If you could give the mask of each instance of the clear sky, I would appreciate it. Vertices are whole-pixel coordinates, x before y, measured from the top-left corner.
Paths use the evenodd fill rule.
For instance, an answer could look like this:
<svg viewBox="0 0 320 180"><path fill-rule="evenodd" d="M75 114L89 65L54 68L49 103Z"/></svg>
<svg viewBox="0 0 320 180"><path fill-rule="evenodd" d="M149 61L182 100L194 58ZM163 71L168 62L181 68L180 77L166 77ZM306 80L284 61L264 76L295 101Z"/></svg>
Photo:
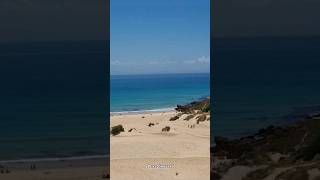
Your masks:
<svg viewBox="0 0 320 180"><path fill-rule="evenodd" d="M110 0L111 7L110 20L111 36L110 38L111 74L144 74L167 73L201 73L210 71L209 53L210 49L210 0Z"/></svg>

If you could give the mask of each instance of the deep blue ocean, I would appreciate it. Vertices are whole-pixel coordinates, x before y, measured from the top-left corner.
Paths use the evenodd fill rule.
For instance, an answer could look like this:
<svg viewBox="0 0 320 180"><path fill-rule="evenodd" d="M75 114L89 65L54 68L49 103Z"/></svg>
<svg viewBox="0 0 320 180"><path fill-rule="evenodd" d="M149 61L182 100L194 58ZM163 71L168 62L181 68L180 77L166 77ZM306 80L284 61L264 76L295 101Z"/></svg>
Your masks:
<svg viewBox="0 0 320 180"><path fill-rule="evenodd" d="M259 129L271 125L279 125L299 119L307 113L318 111L320 112L320 38L240 38L238 39L213 39L213 69L212 74L213 84L211 96L213 97L213 107L212 126L211 131L213 135L236 137L250 135Z"/></svg>
<svg viewBox="0 0 320 180"><path fill-rule="evenodd" d="M111 112L122 112L120 113L128 112L151 111L173 110L174 107L178 104L185 104L198 99L210 96L210 73L206 74L165 74L143 75L112 75L110 83L111 89L110 96L111 100L111 104L110 106Z"/></svg>
<svg viewBox="0 0 320 180"><path fill-rule="evenodd" d="M4 160L38 158L54 158L58 157L103 155L107 153L107 131L108 114L107 110L108 106L107 85L108 76L107 71L107 49L106 42L102 41L91 41L87 42L24 43L10 43L0 44L0 80L1 84L0 93L0 160Z"/></svg>

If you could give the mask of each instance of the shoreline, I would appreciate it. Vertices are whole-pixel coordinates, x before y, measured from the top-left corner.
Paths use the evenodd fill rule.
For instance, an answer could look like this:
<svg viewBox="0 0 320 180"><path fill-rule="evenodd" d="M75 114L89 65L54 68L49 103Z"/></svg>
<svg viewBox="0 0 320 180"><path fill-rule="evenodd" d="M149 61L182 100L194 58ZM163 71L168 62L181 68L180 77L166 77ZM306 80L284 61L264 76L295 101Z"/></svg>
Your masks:
<svg viewBox="0 0 320 180"><path fill-rule="evenodd" d="M171 107L169 108L163 108L153 109L145 110L129 111L118 111L110 112L110 116L127 115L144 114L153 113L157 113L172 112L176 112L175 107Z"/></svg>
<svg viewBox="0 0 320 180"><path fill-rule="evenodd" d="M177 106L173 106L171 107L166 107L150 109L133 110L131 111L110 111L110 115L112 116L117 115L123 115L138 114L142 114L151 113L151 112L155 113L160 112L158 113L167 112L173 112L177 111L174 109L178 107ZM191 102L197 102L205 100L211 97L207 95L205 95L194 99L195 100L186 101L185 103L181 103L178 105L186 105L190 103Z"/></svg>
<svg viewBox="0 0 320 180"><path fill-rule="evenodd" d="M44 179L49 180L58 180L81 179L87 179L94 180L109 179L110 175L109 170L109 163L108 158L96 157L97 158L73 159L63 159L32 161L23 161L0 162L0 171L1 169L0 179L13 180L22 180L20 179L29 180L40 180Z"/></svg>
<svg viewBox="0 0 320 180"><path fill-rule="evenodd" d="M38 162L57 162L62 161L79 160L83 160L100 159L109 158L109 156L107 155L89 155L87 156L73 156L69 157L45 158L27 158L23 159L5 160L0 160L0 166L1 164L12 163L21 163Z"/></svg>
<svg viewBox="0 0 320 180"><path fill-rule="evenodd" d="M226 134L221 134L217 135L213 133L212 136L212 140L216 137L222 137L230 139L239 139L243 137L252 136L250 135L254 134L261 129L265 128L269 126L286 126L295 123L308 116L310 116L314 114L319 114L320 112L320 106L319 102L314 104L305 105L297 106L290 106L290 110L291 111L282 113L280 117L279 115L277 119L276 117L276 121L265 124L265 126L259 127L255 127L257 128L247 131L238 131L235 133L230 135L230 134L224 135ZM251 116L254 117L260 117L258 116Z"/></svg>

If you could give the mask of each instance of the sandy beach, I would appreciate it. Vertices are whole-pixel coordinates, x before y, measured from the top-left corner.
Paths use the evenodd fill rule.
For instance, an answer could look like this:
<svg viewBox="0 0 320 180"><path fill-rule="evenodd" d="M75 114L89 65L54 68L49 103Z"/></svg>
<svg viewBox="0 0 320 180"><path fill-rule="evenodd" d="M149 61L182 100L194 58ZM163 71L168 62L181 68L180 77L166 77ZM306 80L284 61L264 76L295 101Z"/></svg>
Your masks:
<svg viewBox="0 0 320 180"><path fill-rule="evenodd" d="M208 119L202 122L197 123L197 115L189 120L185 120L188 114L181 115L181 113L173 112L165 112L132 114L112 115L110 126L122 125L125 131L118 135L110 137L110 163L111 179L116 180L139 180L143 179L150 180L176 179L191 180L199 179L204 180L210 178L210 127L209 114L206 115ZM171 122L169 119L177 115L181 117ZM171 130L163 132L162 129L168 126Z"/></svg>
<svg viewBox="0 0 320 180"><path fill-rule="evenodd" d="M94 158L92 159L79 159L69 160L47 161L38 161L32 162L28 161L14 162L0 162L1 168L0 179L7 180L98 180L107 179L107 158ZM35 165L35 169L31 169L31 165ZM8 168L8 172L6 172Z"/></svg>

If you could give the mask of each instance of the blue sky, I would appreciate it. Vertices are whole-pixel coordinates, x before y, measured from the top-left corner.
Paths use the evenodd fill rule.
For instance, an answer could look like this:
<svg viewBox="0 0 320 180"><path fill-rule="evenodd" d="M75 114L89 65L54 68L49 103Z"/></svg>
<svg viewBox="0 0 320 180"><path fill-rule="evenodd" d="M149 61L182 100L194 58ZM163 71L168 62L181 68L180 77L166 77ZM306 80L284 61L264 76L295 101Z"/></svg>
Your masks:
<svg viewBox="0 0 320 180"><path fill-rule="evenodd" d="M111 0L110 22L111 34L110 40L111 74L146 74L169 73L198 73L209 72L210 66L209 58L210 44L210 0Z"/></svg>

